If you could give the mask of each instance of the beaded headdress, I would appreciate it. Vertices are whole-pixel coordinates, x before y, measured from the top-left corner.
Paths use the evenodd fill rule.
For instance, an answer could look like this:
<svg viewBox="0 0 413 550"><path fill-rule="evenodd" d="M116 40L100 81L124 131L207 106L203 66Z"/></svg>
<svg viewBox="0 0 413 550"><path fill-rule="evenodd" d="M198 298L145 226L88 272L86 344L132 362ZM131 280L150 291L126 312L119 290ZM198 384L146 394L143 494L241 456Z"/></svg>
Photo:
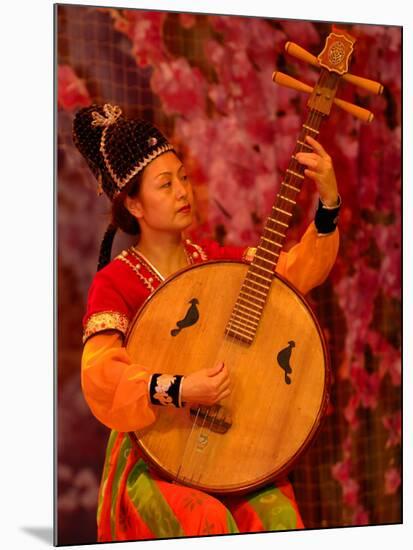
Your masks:
<svg viewBox="0 0 413 550"><path fill-rule="evenodd" d="M79 111L75 117L73 129L73 137L75 144L86 159L93 172L98 180L98 193L105 192L111 200L121 191L130 180L158 156L168 151L172 151L173 147L156 127L147 121L139 119L128 119L122 116L122 112L119 106L107 103L102 106L98 105L92 105Z"/></svg>
<svg viewBox="0 0 413 550"><path fill-rule="evenodd" d="M78 111L75 116L73 124L73 139L74 143L81 153L98 181L98 194L105 193L111 201L124 189L127 184L153 160L167 151L174 151L173 147L158 129L149 122L141 119L129 119L123 116L119 106L107 103L103 105L93 104ZM106 231L100 249L98 270L109 262L113 239L117 229L117 225L111 222Z"/></svg>

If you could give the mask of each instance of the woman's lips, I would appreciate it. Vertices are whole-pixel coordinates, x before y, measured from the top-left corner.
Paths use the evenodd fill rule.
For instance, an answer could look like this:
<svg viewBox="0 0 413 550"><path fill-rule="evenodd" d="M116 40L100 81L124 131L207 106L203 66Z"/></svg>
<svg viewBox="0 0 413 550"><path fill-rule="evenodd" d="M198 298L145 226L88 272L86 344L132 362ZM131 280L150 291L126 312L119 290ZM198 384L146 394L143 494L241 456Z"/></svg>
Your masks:
<svg viewBox="0 0 413 550"><path fill-rule="evenodd" d="M185 206L179 209L178 212L187 213L189 213L191 210L191 206L189 205L185 205Z"/></svg>

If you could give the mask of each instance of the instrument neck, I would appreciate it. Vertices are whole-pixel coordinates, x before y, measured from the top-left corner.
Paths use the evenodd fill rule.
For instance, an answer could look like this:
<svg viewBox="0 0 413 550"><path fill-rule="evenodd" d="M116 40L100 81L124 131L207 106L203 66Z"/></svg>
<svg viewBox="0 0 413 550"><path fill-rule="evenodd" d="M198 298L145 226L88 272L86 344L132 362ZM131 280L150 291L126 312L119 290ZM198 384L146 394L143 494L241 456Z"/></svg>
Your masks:
<svg viewBox="0 0 413 550"><path fill-rule="evenodd" d="M291 220L297 196L301 189L304 178L304 167L297 160L295 156L297 152L312 152L312 147L304 140L308 135L317 139L324 114L311 109L302 127L274 204L268 217L253 260L246 275L231 317L226 328L226 334L248 344L252 343L266 300Z"/></svg>
<svg viewBox="0 0 413 550"><path fill-rule="evenodd" d="M273 270L275 270L278 260L292 217L298 194L301 190L304 179L304 173L305 167L297 161L295 154L299 152L312 152L312 148L306 141L306 137L310 136L318 140L319 130L323 118L322 114L311 110L306 120L303 124L287 169L282 181L273 206L265 224L263 234L258 245L257 250L258 256L256 255L251 265L260 266L261 261L260 256L265 256L267 265L269 261Z"/></svg>

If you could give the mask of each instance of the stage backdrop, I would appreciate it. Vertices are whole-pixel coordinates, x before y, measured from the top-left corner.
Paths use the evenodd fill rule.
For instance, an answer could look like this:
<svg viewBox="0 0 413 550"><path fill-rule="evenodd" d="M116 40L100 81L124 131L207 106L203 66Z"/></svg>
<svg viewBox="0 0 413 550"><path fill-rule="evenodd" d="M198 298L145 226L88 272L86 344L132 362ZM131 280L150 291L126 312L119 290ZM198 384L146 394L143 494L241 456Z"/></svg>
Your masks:
<svg viewBox="0 0 413 550"><path fill-rule="evenodd" d="M144 117L160 126L182 153L196 192L199 213L193 236L213 235L221 243L255 245L293 149L306 109L307 96L275 85L270 78L275 68L314 85L318 71L284 54L284 42L293 40L317 56L331 27L330 23L118 9L56 5L57 152L57 203L58 297L57 342L58 482L57 507L59 544L77 544L96 541L95 519L98 487L109 430L92 417L82 396L80 386L82 320L88 287L96 270L99 245L108 221L109 206L105 196L96 197L96 182L72 142L71 127L75 110L92 102L108 102L120 105L127 115ZM344 83L338 95L373 111L376 119L368 126L336 108L322 130L320 139L334 159L343 205L340 221L341 243L338 260L327 282L308 296L324 331L331 352L333 379L331 402L323 429L309 452L301 460L291 475L306 527L315 528L396 523L401 521L401 475L400 470L401 400L401 164L400 160L401 116L401 27L345 24L345 28L358 39L350 71L384 83L384 96L377 97ZM317 199L312 182L307 180L301 193L287 247L297 242L314 214ZM113 254L130 244L129 238L117 236Z"/></svg>

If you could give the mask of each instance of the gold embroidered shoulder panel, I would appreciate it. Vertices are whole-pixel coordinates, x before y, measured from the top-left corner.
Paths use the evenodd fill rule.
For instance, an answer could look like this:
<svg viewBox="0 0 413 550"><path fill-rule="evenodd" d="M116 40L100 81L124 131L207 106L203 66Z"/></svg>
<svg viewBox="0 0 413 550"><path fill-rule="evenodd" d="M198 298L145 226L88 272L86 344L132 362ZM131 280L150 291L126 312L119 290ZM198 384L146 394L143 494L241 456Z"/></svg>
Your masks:
<svg viewBox="0 0 413 550"><path fill-rule="evenodd" d="M244 252L243 256L243 260L247 262L247 263L251 263L253 260L256 252L256 248L254 247L247 247Z"/></svg>
<svg viewBox="0 0 413 550"><path fill-rule="evenodd" d="M83 343L85 343L88 338L97 333L108 330L117 330L125 335L130 321L126 315L118 312L108 311L93 313L89 318L83 332Z"/></svg>

